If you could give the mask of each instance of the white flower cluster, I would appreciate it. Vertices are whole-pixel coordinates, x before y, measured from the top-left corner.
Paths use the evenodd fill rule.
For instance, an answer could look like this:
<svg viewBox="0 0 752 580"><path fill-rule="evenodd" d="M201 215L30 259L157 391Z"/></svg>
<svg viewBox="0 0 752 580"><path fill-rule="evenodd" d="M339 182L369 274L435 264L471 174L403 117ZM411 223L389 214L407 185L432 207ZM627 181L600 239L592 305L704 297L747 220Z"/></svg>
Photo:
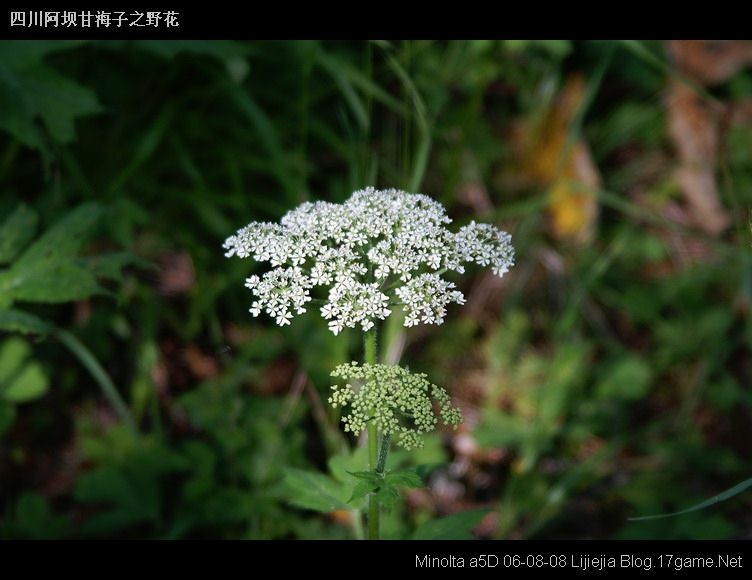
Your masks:
<svg viewBox="0 0 752 580"><path fill-rule="evenodd" d="M442 323L449 303L464 304L464 296L452 283L440 277L447 271L464 272L464 264L471 263L490 268L495 275L503 276L513 264L514 254L510 235L489 224L470 223L454 233L445 226L451 222L442 205L425 195L393 190L377 190L369 188L355 192L345 203L306 202L284 216L280 223L252 222L225 241L226 256L251 257L260 262L269 262L273 269L260 276L251 276L246 283L256 297L249 312L257 317L263 310L281 325L289 324L294 314L305 313L314 286L329 287L327 299L320 312L335 335L347 327L368 330L391 314L392 307L400 305L405 313L405 326Z"/></svg>

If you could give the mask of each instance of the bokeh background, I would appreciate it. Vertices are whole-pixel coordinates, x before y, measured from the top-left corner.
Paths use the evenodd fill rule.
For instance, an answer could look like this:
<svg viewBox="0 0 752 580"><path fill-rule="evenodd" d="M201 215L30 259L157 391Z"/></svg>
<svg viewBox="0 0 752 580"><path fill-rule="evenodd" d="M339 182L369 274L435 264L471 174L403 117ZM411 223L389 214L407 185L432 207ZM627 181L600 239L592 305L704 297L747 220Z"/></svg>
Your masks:
<svg viewBox="0 0 752 580"><path fill-rule="evenodd" d="M350 511L318 505L313 489L338 496L351 445L325 402L331 368L360 354L357 334L333 337L318 316L300 317L284 330L247 314L251 297L242 280L257 268L250 260L224 259L221 243L251 220L275 220L304 200L340 201L366 185L421 191L443 202L457 225L473 219L493 222L513 234L518 263L502 280L479 272L460 279L469 304L453 309L442 327L384 328L383 356L424 372L449 390L467 419L459 431L434 434L420 453L392 455L392 465L433 465L426 489L410 490L384 521L387 537L407 537L436 518L470 512L474 536L502 538L752 538L752 494L740 494L722 504L671 519L631 522L628 517L685 509L752 476L751 324L752 42L457 41L337 42L104 41L100 42L21 41L0 43L0 538L349 538L358 533Z"/></svg>

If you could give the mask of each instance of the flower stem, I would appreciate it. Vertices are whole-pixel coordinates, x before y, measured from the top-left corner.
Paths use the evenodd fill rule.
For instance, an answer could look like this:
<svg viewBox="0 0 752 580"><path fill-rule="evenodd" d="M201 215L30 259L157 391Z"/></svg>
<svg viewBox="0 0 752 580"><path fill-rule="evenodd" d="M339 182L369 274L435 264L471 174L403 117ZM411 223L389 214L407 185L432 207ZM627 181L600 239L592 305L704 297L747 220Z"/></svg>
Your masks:
<svg viewBox="0 0 752 580"><path fill-rule="evenodd" d="M378 499L374 493L369 496L368 517L368 538L371 540L378 540L380 535L379 530L380 509ZM377 427L373 421L369 421L367 428L368 447L369 455L369 466L372 471L377 471L378 461L378 438ZM365 363L372 364L376 364L376 332L375 329L370 332L366 333L364 337L364 355Z"/></svg>
<svg viewBox="0 0 752 580"><path fill-rule="evenodd" d="M369 494L368 521L368 537L372 540L379 540L379 529L380 509L378 499L375 494ZM368 431L369 464L371 470L375 472L377 465L377 433L376 426L371 422L368 426Z"/></svg>
<svg viewBox="0 0 752 580"><path fill-rule="evenodd" d="M382 436L378 452L378 459L376 469L377 473L384 475L385 470L387 457L390 449L391 439L391 433L387 433Z"/></svg>
<svg viewBox="0 0 752 580"><path fill-rule="evenodd" d="M377 337L375 328L370 331L364 334L364 353L365 363L372 364L376 364L377 360L377 345L376 341Z"/></svg>

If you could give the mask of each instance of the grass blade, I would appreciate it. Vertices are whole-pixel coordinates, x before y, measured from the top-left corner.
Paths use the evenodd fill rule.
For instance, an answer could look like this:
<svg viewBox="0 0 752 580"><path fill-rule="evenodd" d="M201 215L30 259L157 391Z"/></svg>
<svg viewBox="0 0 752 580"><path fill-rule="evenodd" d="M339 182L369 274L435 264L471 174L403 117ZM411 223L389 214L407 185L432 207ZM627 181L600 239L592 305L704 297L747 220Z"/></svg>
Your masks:
<svg viewBox="0 0 752 580"><path fill-rule="evenodd" d="M628 518L629 521L642 521L659 519L673 517L701 510L732 498L737 495L745 491L752 486L752 478L750 478L707 500L683 510L666 514Z"/></svg>

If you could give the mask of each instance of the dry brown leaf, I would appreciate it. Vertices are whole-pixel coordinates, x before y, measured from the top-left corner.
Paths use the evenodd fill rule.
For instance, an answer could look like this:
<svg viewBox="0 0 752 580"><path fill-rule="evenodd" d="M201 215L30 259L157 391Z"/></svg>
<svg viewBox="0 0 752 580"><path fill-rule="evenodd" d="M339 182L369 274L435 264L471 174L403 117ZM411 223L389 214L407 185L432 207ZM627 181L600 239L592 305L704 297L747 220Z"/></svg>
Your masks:
<svg viewBox="0 0 752 580"><path fill-rule="evenodd" d="M679 157L679 164L675 176L687 202L689 211L696 226L715 236L725 230L730 222L730 217L721 204L717 188L715 175L717 163L719 116L715 110L705 103L693 88L678 80L672 79L669 83L667 95L667 107L669 118L669 131Z"/></svg>
<svg viewBox="0 0 752 580"><path fill-rule="evenodd" d="M166 296L183 294L192 288L195 283L195 271L192 259L189 253L185 252L179 252L175 253L166 253L161 256L159 260L161 266L159 280L159 293Z"/></svg>
<svg viewBox="0 0 752 580"><path fill-rule="evenodd" d="M186 362L192 374L197 378L203 380L215 377L218 373L217 361L213 358L203 353L197 346L190 344L185 349L184 354Z"/></svg>
<svg viewBox="0 0 752 580"><path fill-rule="evenodd" d="M704 85L715 85L726 81L743 68L752 64L752 42L746 41L673 40L668 42L668 51L676 67L686 76Z"/></svg>
<svg viewBox="0 0 752 580"><path fill-rule="evenodd" d="M279 395L288 393L297 371L297 364L294 358L286 356L277 359L264 369L263 379L259 384L255 385L255 390L261 394L266 395Z"/></svg>

